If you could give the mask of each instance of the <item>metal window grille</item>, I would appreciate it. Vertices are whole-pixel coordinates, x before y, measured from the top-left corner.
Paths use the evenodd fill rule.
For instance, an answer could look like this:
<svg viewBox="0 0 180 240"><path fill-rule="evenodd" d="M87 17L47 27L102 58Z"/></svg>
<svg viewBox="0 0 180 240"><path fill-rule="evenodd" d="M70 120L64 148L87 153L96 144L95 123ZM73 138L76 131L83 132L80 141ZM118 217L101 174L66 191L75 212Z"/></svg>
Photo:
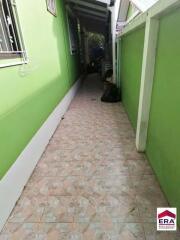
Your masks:
<svg viewBox="0 0 180 240"><path fill-rule="evenodd" d="M24 58L24 53L25 53L23 45L22 38L20 31L18 19L16 6L15 1L9 0L0 0L0 55L7 56L11 55L16 54L22 55Z"/></svg>
<svg viewBox="0 0 180 240"><path fill-rule="evenodd" d="M73 54L77 53L78 47L78 43L77 34L78 28L76 20L68 13L67 14L68 29L69 31L69 38L70 48L71 54Z"/></svg>

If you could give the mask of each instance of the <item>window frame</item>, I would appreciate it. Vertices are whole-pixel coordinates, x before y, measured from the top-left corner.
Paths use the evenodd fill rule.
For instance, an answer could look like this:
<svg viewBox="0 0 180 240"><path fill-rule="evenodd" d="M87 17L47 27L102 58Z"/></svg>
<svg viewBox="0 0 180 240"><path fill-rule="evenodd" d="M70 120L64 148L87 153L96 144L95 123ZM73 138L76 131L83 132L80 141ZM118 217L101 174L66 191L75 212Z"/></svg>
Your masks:
<svg viewBox="0 0 180 240"><path fill-rule="evenodd" d="M0 68L1 68L18 65L27 64L28 62L28 58L22 33L22 31L19 18L18 9L17 3L16 0L9 0L10 5L11 3L11 8L12 12L11 14L16 30L16 35L18 38L18 43L20 47L20 51L9 51L9 53L5 51L4 52L0 52Z"/></svg>
<svg viewBox="0 0 180 240"><path fill-rule="evenodd" d="M71 29L71 26L70 21L74 20L75 19L76 19L69 9L67 7L66 12L66 17L67 21L68 33L69 43L70 51L71 55L74 55L78 54L78 35L77 38L75 35L74 37L76 38L73 40L77 41L75 43L75 47L73 47L71 36L73 34L74 34L74 29Z"/></svg>

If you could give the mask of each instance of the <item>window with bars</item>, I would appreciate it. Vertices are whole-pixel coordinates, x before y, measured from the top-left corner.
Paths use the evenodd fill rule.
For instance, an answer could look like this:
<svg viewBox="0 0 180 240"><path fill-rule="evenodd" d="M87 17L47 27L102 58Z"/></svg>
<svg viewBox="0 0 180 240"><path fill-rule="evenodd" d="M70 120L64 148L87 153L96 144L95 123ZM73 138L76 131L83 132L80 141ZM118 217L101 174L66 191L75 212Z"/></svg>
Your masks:
<svg viewBox="0 0 180 240"><path fill-rule="evenodd" d="M19 55L19 56L23 55L23 50L22 39L18 23L17 12L15 1L9 0L0 0L0 55L1 59L6 57L9 58Z"/></svg>
<svg viewBox="0 0 180 240"><path fill-rule="evenodd" d="M70 50L72 55L77 53L78 47L78 39L77 30L78 32L77 24L76 20L68 13L67 14L68 26L69 34Z"/></svg>

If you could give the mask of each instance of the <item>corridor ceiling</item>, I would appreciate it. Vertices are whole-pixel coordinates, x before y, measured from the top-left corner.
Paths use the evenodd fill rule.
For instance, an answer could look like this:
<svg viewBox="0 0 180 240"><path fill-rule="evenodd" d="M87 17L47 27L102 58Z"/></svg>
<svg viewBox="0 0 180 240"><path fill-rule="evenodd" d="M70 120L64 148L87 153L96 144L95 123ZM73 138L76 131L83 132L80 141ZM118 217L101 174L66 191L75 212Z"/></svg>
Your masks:
<svg viewBox="0 0 180 240"><path fill-rule="evenodd" d="M79 19L82 25L85 27L87 31L92 32L96 32L104 34L106 30L106 27L108 22L109 16L108 6L112 4L113 4L114 1L110 0L98 0L100 1L92 0L66 0L66 2L72 11Z"/></svg>

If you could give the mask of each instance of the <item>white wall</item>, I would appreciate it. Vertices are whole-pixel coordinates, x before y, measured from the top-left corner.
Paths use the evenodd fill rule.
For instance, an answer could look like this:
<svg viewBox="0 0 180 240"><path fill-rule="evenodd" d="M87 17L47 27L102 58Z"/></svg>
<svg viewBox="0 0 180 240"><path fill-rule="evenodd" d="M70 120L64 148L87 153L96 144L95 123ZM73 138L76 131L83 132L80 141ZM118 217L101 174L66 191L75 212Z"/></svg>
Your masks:
<svg viewBox="0 0 180 240"><path fill-rule="evenodd" d="M116 73L116 25L118 17L119 9L121 1L122 0L116 0L115 4L114 6L109 8L112 14L111 24L112 34L112 51L113 67L113 82L116 83L116 76L117 78Z"/></svg>

